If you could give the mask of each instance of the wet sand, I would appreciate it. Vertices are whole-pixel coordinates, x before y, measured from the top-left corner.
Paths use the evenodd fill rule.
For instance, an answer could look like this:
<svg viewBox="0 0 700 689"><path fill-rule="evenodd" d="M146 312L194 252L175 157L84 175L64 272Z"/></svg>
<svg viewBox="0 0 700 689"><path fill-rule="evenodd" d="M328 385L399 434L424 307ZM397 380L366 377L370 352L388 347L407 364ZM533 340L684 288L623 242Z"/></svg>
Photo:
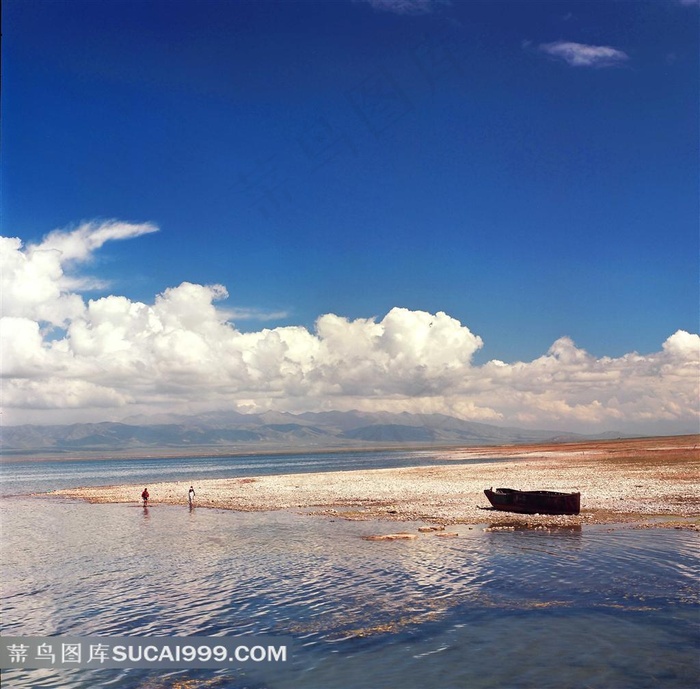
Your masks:
<svg viewBox="0 0 700 689"><path fill-rule="evenodd" d="M644 526L674 526L700 529L700 435L579 443L457 448L434 451L441 458L455 462L444 466L380 469L206 480L195 482L197 508L215 508L240 511L295 510L350 519L377 519L434 524L460 524L497 523L503 526L574 526L584 524L631 522ZM507 487L581 492L581 514L573 516L521 515L492 511L482 490L491 487ZM141 484L57 490L49 495L81 499L94 503L140 503ZM148 485L151 505L187 505L188 482L167 482Z"/></svg>

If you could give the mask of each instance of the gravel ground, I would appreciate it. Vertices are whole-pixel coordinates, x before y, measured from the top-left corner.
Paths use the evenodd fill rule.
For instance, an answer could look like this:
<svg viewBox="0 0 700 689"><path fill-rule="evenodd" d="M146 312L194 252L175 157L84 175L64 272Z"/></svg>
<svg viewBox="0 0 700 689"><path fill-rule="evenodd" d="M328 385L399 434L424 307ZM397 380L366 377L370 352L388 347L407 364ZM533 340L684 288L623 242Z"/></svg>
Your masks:
<svg viewBox="0 0 700 689"><path fill-rule="evenodd" d="M441 458L453 460L454 464L435 467L399 468L206 480L196 482L196 506L243 511L258 511L290 509L316 515L331 515L348 519L378 519L406 522L421 521L430 524L493 524L494 528L568 526L599 523L633 522L641 526L672 526L700 530L700 436L670 437L568 444L517 446L490 448L459 448L440 451ZM491 510L482 490L491 487L511 487L526 490L540 489L581 492L581 514L576 516L517 515ZM95 503L139 503L141 484L56 490L49 495L83 499ZM189 482L169 482L149 485L150 505L186 505ZM493 463L492 457L504 457L503 461ZM477 459L491 460L472 464Z"/></svg>

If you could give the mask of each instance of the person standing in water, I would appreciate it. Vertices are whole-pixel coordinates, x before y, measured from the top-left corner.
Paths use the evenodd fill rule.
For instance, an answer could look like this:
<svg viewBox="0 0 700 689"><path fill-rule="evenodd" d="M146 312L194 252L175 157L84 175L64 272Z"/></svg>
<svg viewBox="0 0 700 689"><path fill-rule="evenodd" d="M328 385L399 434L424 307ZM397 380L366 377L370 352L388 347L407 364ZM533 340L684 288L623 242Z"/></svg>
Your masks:
<svg viewBox="0 0 700 689"><path fill-rule="evenodd" d="M144 488L144 489L141 495L143 502L143 507L147 507L149 496L150 498L149 493L147 488Z"/></svg>
<svg viewBox="0 0 700 689"><path fill-rule="evenodd" d="M195 495L195 491L193 487L194 486L190 486L188 493L188 497L189 505L192 508Z"/></svg>

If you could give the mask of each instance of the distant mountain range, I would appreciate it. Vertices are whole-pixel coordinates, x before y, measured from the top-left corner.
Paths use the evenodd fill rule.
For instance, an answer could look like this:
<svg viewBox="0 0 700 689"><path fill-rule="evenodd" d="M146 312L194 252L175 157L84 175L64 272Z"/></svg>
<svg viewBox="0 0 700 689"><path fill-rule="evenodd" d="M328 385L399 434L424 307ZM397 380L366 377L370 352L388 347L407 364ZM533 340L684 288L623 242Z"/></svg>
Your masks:
<svg viewBox="0 0 700 689"><path fill-rule="evenodd" d="M373 413L351 411L292 414L275 412L255 414L242 414L235 412L216 412L190 416L168 414L132 416L120 423L109 422L46 426L28 425L3 427L0 450L5 455L100 453L117 453L180 454L184 452L207 451L223 454L227 452L326 449L343 448L445 445L489 445L556 442L623 437L620 433L612 432L594 436L586 436L573 433L498 426L462 420L441 414Z"/></svg>

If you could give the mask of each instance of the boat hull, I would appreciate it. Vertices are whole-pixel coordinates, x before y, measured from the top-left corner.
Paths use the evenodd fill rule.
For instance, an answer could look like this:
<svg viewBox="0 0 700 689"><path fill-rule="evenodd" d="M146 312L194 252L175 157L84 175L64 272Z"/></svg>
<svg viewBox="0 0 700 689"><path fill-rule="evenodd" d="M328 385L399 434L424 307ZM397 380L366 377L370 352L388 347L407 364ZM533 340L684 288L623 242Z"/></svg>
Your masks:
<svg viewBox="0 0 700 689"><path fill-rule="evenodd" d="M529 514L573 515L580 513L580 493L564 493L552 491L522 491L505 488L497 488L496 490L490 489L485 490L484 493L494 509L510 512Z"/></svg>

